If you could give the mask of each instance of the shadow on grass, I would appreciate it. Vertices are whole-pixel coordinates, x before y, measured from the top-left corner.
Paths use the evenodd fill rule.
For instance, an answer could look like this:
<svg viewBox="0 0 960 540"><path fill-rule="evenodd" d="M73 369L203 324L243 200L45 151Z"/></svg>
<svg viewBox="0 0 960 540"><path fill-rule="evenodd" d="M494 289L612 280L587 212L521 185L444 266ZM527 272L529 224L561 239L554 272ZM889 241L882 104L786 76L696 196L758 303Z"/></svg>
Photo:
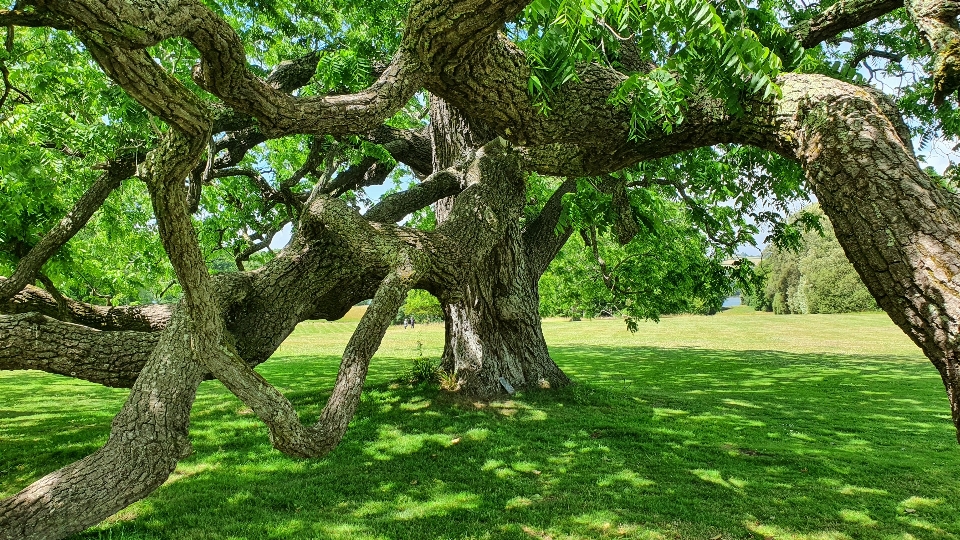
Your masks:
<svg viewBox="0 0 960 540"><path fill-rule="evenodd" d="M433 389L392 382L408 359L378 359L359 411L343 443L329 458L316 461L291 460L270 448L265 428L217 382L203 383L194 412L192 434L195 450L160 491L78 538L700 538L944 538L960 536L960 457L939 379L929 366L913 359L705 350L551 347L555 359L579 384L561 390L525 393L508 400L486 404L457 401ZM118 402L91 425L71 433L57 433L72 420L72 415L2 416L4 467L43 460L46 471L81 456L57 455L54 445L94 449L102 440ZM337 358L276 358L262 368L267 378L286 391L308 422L315 419L327 393L302 389L331 387ZM34 393L52 411L69 408L71 396L46 394L46 386ZM5 392L0 408L21 415L35 404L9 403ZM2 488L30 480L24 476L2 479ZM31 446L38 440L51 441L42 451ZM41 380L64 380L39 374Z"/></svg>

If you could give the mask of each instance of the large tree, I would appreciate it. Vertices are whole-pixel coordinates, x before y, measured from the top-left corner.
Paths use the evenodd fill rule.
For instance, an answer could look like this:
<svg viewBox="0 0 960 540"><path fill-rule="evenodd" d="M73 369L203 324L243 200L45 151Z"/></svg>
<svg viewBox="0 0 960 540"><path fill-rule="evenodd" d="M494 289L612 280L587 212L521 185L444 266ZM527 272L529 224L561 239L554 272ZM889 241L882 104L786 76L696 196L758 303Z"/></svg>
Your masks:
<svg viewBox="0 0 960 540"><path fill-rule="evenodd" d="M537 281L576 225L563 213L578 178L592 177L607 195L615 234L625 241L639 233L634 191L667 186L720 246L751 230L744 218L773 219L754 206L761 192L783 197L798 188L788 180L800 170L834 227L844 250L881 307L920 346L942 375L955 422L960 429L960 360L958 354L960 209L956 195L919 167L901 111L909 114L926 133L956 135L952 101L958 85L957 5L935 1L845 0L803 9L786 3L505 0L413 0L409 4L155 0L33 0L0 11L7 36L1 56L4 194L2 244L10 273L0 284L0 368L43 370L132 389L102 449L31 484L0 504L0 533L8 538L60 538L92 525L159 487L189 448L189 414L198 384L206 378L218 378L268 426L274 447L294 457L319 457L337 446L356 408L370 359L410 288L427 289L439 298L447 315L446 368L456 375L461 391L486 396L501 391L500 377L518 387L563 385L567 379L548 355L538 321ZM288 399L254 371L303 319L340 317L358 300L373 299L345 351L333 393L315 425L303 425ZM858 66L874 72L877 60L931 62L930 76L903 91L900 106L857 77ZM134 291L92 264L120 263L158 238L166 258L140 264L155 275ZM363 187L384 182L399 162L418 180L373 205L359 204ZM543 204L529 205L527 185L531 172L565 178ZM175 275L177 304L112 306L117 295L163 298L171 288L151 286ZM293 224L293 239L275 258L258 255L285 224ZM435 204L436 226L425 230L396 223ZM710 166L674 156L708 147L714 147ZM60 175L63 193L43 186Z"/></svg>

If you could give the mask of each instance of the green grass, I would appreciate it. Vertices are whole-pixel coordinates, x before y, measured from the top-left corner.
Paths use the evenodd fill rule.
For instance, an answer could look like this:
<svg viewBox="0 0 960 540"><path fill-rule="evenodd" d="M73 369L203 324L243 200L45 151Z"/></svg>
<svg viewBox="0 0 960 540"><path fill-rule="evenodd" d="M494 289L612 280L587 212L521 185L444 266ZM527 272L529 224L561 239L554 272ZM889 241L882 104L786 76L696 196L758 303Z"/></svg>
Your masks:
<svg viewBox="0 0 960 540"><path fill-rule="evenodd" d="M325 460L291 460L270 448L265 428L217 382L203 383L194 411L192 435L195 451L159 491L77 538L196 539L261 538L640 538L910 539L960 538L960 455L942 386L935 370L883 314L776 316L735 309L713 317L669 317L629 335L621 321L544 322L544 330L556 361L581 384L560 391L527 393L491 404L458 402L433 389L394 382L419 354L436 358L442 349L442 325L418 325L415 330L391 328L374 363L358 415L341 446ZM42 373L0 372L0 496L9 495L45 473L85 455L102 443L125 393ZM260 371L289 395L307 419L315 418L335 377L338 356L356 322L304 323Z"/></svg>

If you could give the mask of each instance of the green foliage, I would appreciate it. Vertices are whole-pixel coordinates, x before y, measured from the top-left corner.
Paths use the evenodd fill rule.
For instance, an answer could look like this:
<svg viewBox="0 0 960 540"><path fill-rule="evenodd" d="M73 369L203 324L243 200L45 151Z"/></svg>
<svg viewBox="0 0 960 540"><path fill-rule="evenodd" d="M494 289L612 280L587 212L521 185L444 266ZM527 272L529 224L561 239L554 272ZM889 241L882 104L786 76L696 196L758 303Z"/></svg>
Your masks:
<svg viewBox="0 0 960 540"><path fill-rule="evenodd" d="M821 230L809 229L802 236L800 249L783 249L773 246L768 250L763 264L766 283L762 302L755 304L758 309L770 310L779 314L840 313L874 310L878 309L875 301L844 254L829 223L824 217L818 206L814 205L796 217L799 222L804 214L820 217Z"/></svg>
<svg viewBox="0 0 960 540"><path fill-rule="evenodd" d="M6 61L11 73L11 83L24 93L18 99L8 100L0 115L0 272L9 275L16 263L68 211L101 173L98 166L120 155L141 156L151 144L155 132L142 108L106 79L75 38L65 33L43 29L17 28L12 52ZM178 292L171 270L156 235L151 206L144 186L132 179L115 191L83 230L42 269L67 296L94 303L140 303L174 298Z"/></svg>
<svg viewBox="0 0 960 540"><path fill-rule="evenodd" d="M706 240L687 219L683 206L668 200L659 190L639 188L631 191L631 205L640 224L640 232L629 242L622 246L604 234L613 227L609 196L596 189L588 182L584 182L580 190L566 199L568 219L580 229L567 243L540 280L541 314L545 316L602 316L623 315L631 327L636 319L657 319L662 313L716 313L731 290L733 275L730 269L721 266L722 254L710 248Z"/></svg>
<svg viewBox="0 0 960 540"><path fill-rule="evenodd" d="M17 90L0 111L0 272L9 276L19 259L66 213L98 175L97 165L122 154L146 154L164 129L119 87L111 84L75 36L47 29L15 28L11 50L0 47L12 84ZM382 0L359 3L348 1L269 2L230 0L207 4L230 22L247 46L248 66L260 75L267 76L267 68L312 52L320 57L316 75L311 83L297 91L299 95L354 91L371 83L375 70L389 62L399 42L407 4ZM131 303L175 300L180 293L157 237L151 206L144 186L133 179L110 197L103 209L43 270L66 295L94 303ZM256 184L248 176L223 177L205 186L195 222L210 270L217 272L236 271L236 256L285 225L294 217L286 206L264 201ZM328 155L334 174L370 155L389 163L393 159L382 147L361 141L295 136L268 141L249 152L239 166L256 172L274 188L300 168L313 143L337 148ZM178 37L150 47L150 54L164 68L205 99L214 99L198 89L190 75L198 59L197 51L185 40ZM418 96L389 123L398 128L421 125L424 97ZM269 251L254 255L247 268L256 268L274 256ZM318 178L309 176L292 189L295 194L311 189ZM345 195L360 204L367 199L362 191Z"/></svg>
<svg viewBox="0 0 960 540"><path fill-rule="evenodd" d="M803 51L793 37L778 25L772 12L762 12L736 0L729 0L717 4L699 0L659 0L652 2L636 0L536 0L528 5L513 36L526 51L532 70L528 91L538 99L544 112L549 113L551 94L563 85L577 79L576 66L594 62L609 65L628 75L610 101L629 108L632 113L631 134L641 138L651 130L669 132L682 121L687 99L700 91L719 98L736 114L742 111L741 100L744 95L759 94L766 97L780 92L773 80L781 70L798 64Z"/></svg>
<svg viewBox="0 0 960 540"><path fill-rule="evenodd" d="M441 371L439 367L439 363L432 359L423 357L418 357L413 360L405 378L409 382L413 384L431 384L440 382Z"/></svg>
<svg viewBox="0 0 960 540"><path fill-rule="evenodd" d="M960 115L954 102L933 108L929 78L915 75L928 69L931 57L902 9L806 51L801 48L789 29L833 4L828 1L809 8L787 0L719 0L535 0L504 29L525 50L532 69L528 87L548 115L554 93L577 81L577 70L593 63L618 69L624 80L609 100L632 111L632 134L637 137L671 131L684 120L690 100L715 97L731 112L740 112L746 99L777 94L775 78L782 71L817 72L854 83L878 86L896 99L923 151L940 138L960 135ZM96 176L93 166L119 154L149 147L164 127L152 122L142 108L108 80L73 35L45 29L16 28L13 50L0 49L13 83L26 97L13 96L0 112L0 272L8 275L18 259L65 213ZM629 186L629 210L646 239L656 238L671 212L669 204L683 202L687 225L703 232L702 251L717 259L730 255L766 225L772 232L768 241L786 248L800 243L803 225L782 219L791 202L803 198L806 190L799 167L778 156L751 148L722 145L646 162L614 176ZM206 4L227 19L245 44L249 67L263 77L278 63L312 53L319 58L316 76L296 94L305 96L356 91L368 85L398 49L408 2L333 0L281 1L225 0ZM109 217L103 212L43 270L69 295L92 302L142 302L176 298L177 287L157 241L144 189L131 181L108 201ZM264 204L249 177L222 178L205 188L196 223L211 270L234 271L236 255L295 217L281 205ZM354 140L294 136L269 141L250 152L240 166L256 170L273 188L298 170L313 144L323 145L336 173L368 156L392 160L382 147ZM617 234L617 208L608 189L578 195L566 222L582 230L596 229L598 236ZM185 39L175 38L149 48L158 63L205 99L214 99L196 87L190 75L198 54ZM396 128L423 126L427 97L420 93L386 123ZM533 217L556 184L554 179L532 176L526 218ZM406 224L428 230L435 227L435 215L428 207L413 214ZM358 207L372 202L360 189L343 196ZM862 56L872 50L902 53L903 61ZM726 270L736 279L751 281L749 268ZM268 251L255 255L249 267L261 265L274 255ZM309 175L293 191L308 191L318 179ZM955 171L937 179L945 186L956 186ZM411 180L396 173L398 189ZM655 314L661 309L638 308L638 314ZM606 239L597 250L616 250ZM610 253L611 260L631 259Z"/></svg>
<svg viewBox="0 0 960 540"><path fill-rule="evenodd" d="M406 300L397 315L396 322L400 322L408 317L413 317L417 323L438 322L443 320L443 311L438 299L427 291L416 289L408 292Z"/></svg>
<svg viewBox="0 0 960 540"><path fill-rule="evenodd" d="M796 165L774 154L739 145L700 149L642 163L609 177L581 180L577 192L564 198L565 212L557 231L569 226L583 232L570 241L541 280L540 289L543 314L589 316L618 313L627 317L628 326L643 318L655 319L662 313L713 313L719 310L725 297L736 287L749 294L759 285L751 263L722 266L721 261L734 257L740 245L753 245L762 225L772 230L766 241L786 246L798 243L800 225L809 221L806 216L793 222L783 220L788 208L807 197L802 173ZM607 236L621 236L623 217L635 222L636 237L622 247ZM539 201L550 182L534 178L527 194Z"/></svg>

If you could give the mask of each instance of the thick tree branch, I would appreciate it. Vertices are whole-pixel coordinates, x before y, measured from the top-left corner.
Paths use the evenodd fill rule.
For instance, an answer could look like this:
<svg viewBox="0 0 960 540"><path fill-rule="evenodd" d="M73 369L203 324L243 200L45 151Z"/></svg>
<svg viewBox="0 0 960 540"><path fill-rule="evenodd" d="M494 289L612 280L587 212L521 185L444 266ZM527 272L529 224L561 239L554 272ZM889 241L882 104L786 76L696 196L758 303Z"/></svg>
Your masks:
<svg viewBox="0 0 960 540"><path fill-rule="evenodd" d="M28 313L13 315L0 315L0 370L38 370L72 377L112 387L131 387L159 341L159 333L131 331L101 331L75 324L65 323L38 313Z"/></svg>
<svg viewBox="0 0 960 540"><path fill-rule="evenodd" d="M366 157L358 164L352 165L346 170L339 173L324 187L323 192L334 196L339 196L348 191L370 186L382 184L393 169L392 165L385 164L372 157Z"/></svg>
<svg viewBox="0 0 960 540"><path fill-rule="evenodd" d="M812 48L823 42L834 38L843 32L862 25L896 9L904 6L904 0L840 0L821 13L797 25L792 32L804 48Z"/></svg>
<svg viewBox="0 0 960 540"><path fill-rule="evenodd" d="M39 288L28 285L6 302L0 302L0 313L14 314L36 312L52 318L61 319L90 327L94 329L103 330L155 332L167 327L173 308L170 304L157 304L138 306L126 306L110 307L88 304L67 298L66 303L67 311L64 315L59 304L53 295ZM0 284L4 283L4 278L0 278Z"/></svg>
<svg viewBox="0 0 960 540"><path fill-rule="evenodd" d="M212 123L212 116L203 101L190 90L156 63L145 49L123 50L101 42L100 37L81 32L84 43L94 58L107 74L129 94L149 111L188 136L201 138L206 142L209 137Z"/></svg>
<svg viewBox="0 0 960 540"><path fill-rule="evenodd" d="M548 200L536 218L527 225L523 232L523 243L532 274L537 277L541 276L571 235L573 228L569 225L560 230L558 228L563 212L562 200L564 195L575 192L577 188L577 178L569 177L557 188Z"/></svg>
<svg viewBox="0 0 960 540"><path fill-rule="evenodd" d="M372 222L394 223L406 216L443 198L455 195L461 191L461 175L456 171L444 170L430 176L422 182L407 190L384 197L380 202L367 211L364 217Z"/></svg>
<svg viewBox="0 0 960 540"><path fill-rule="evenodd" d="M408 166L414 173L423 177L428 176L433 170L431 161L433 148L429 132L426 128L403 130L388 127L384 125L364 135L367 141L383 145L395 160Z"/></svg>
<svg viewBox="0 0 960 540"><path fill-rule="evenodd" d="M64 18L57 16L55 12L43 11L28 11L17 9L11 10L0 10L0 26L41 27L47 27L65 30L69 29L68 21Z"/></svg>
<svg viewBox="0 0 960 540"><path fill-rule="evenodd" d="M874 297L891 318L924 352L941 374L960 441L960 336L957 323L960 318L960 286L954 278L960 247L955 232L960 226L960 198L935 184L920 168L908 144L902 138L899 122L887 118L888 104L869 91L824 77L811 75L783 75L779 80L784 97L765 104L758 104L739 125L730 127L739 131L741 140L779 153L800 162L847 255Z"/></svg>
<svg viewBox="0 0 960 540"><path fill-rule="evenodd" d="M850 65L854 67L863 61L870 57L881 58L889 60L893 62L901 62L905 56L898 54L876 49L869 49L867 50L859 51L850 59Z"/></svg>
<svg viewBox="0 0 960 540"><path fill-rule="evenodd" d="M960 89L960 29L957 18L960 13L960 0L907 0L905 3L908 14L920 30L921 35L933 51L935 59L933 74L934 93L933 102L938 106L942 104L948 95L952 95Z"/></svg>

